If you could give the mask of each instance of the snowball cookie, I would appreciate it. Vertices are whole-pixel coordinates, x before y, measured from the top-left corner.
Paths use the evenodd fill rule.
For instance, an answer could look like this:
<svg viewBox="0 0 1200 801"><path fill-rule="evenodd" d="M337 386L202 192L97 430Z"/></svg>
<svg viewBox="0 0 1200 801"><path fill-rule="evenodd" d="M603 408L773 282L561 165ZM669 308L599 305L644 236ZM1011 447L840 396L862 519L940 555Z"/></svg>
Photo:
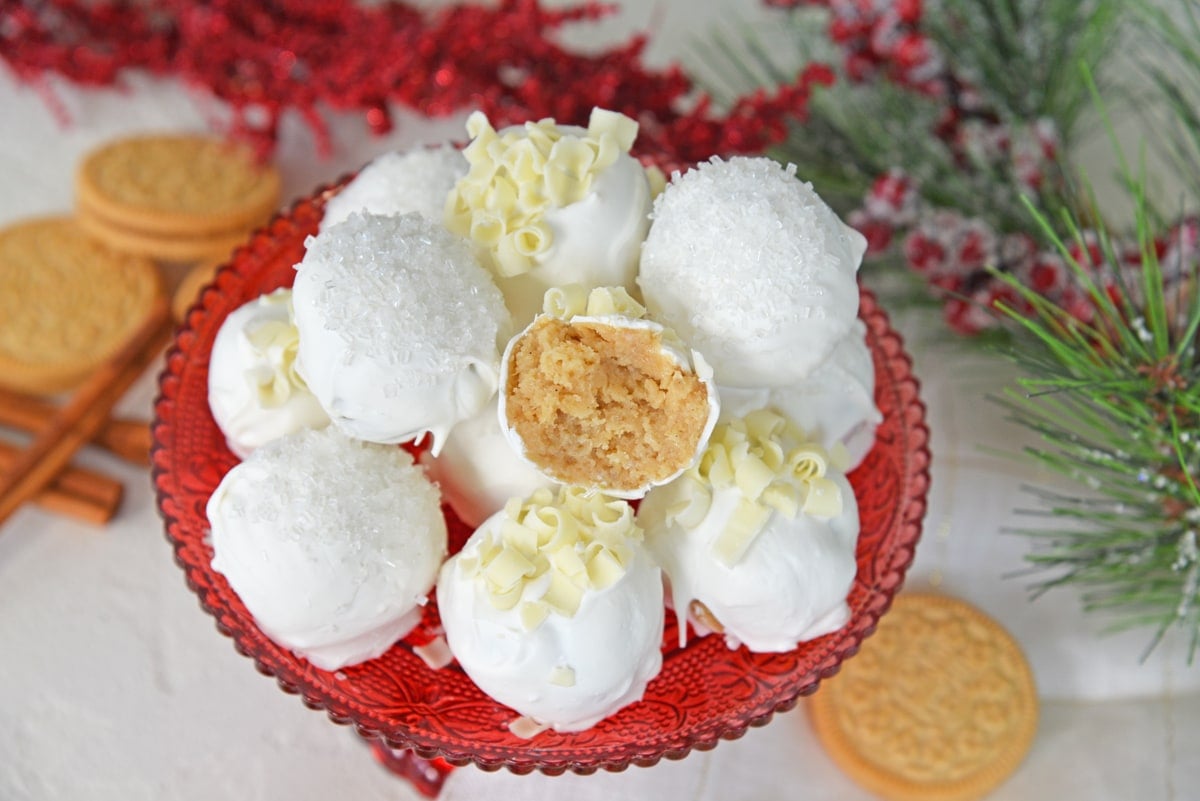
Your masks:
<svg viewBox="0 0 1200 801"><path fill-rule="evenodd" d="M472 239L480 250L484 264L495 273L518 330L528 324L540 310L545 290L561 285L621 286L634 293L639 249L649 226L650 184L640 163L628 154L639 128L634 120L612 111L593 109L587 129L558 125L550 118L495 132L482 112L473 113L466 124L472 141L463 152L471 168L448 197L444 221L449 229Z"/></svg>
<svg viewBox="0 0 1200 801"><path fill-rule="evenodd" d="M380 655L417 624L447 549L447 534L437 491L404 450L352 440L331 426L321 430L303 430L263 446L226 474L207 504L216 572L223 574L265 634L323 669L333 670Z"/></svg>
<svg viewBox="0 0 1200 801"><path fill-rule="evenodd" d="M464 240L414 213L399 216L355 215L309 239L306 255L298 265L293 292L295 321L301 335L297 368L335 425L352 437L380 443L400 443L430 432L435 454L453 425L478 413L492 397L498 384L499 334L508 327L508 315L499 292Z"/></svg>
<svg viewBox="0 0 1200 801"><path fill-rule="evenodd" d="M844 475L831 466L821 446L804 442L803 434L781 416L769 411L760 411L718 426L699 465L668 485L650 490L639 508L638 522L645 529L647 546L667 574L673 606L680 619L681 646L687 638L683 618L690 615L702 628L722 632L730 648L743 644L755 652L779 652L843 627L851 616L846 600L857 571L855 556L859 526L856 498Z"/></svg>
<svg viewBox="0 0 1200 801"><path fill-rule="evenodd" d="M208 398L210 409L231 450L242 458L263 444L303 428L321 428L329 423L328 417L294 367L299 337L291 316L291 290L280 289L248 302L230 314L218 330L211 353L208 378Z"/></svg>
<svg viewBox="0 0 1200 801"><path fill-rule="evenodd" d="M552 487L555 483L516 452L501 429L498 417L497 403L494 399L479 414L454 426L437 458L425 453L420 457L431 478L439 485L444 500L462 521L473 528L503 508L510 499L526 497L541 487Z"/></svg>
<svg viewBox="0 0 1200 801"><path fill-rule="evenodd" d="M754 410L770 407L780 412L829 452L834 463L847 472L858 466L874 444L875 432L883 417L874 402L875 373L871 353L865 339L866 325L857 319L848 335L839 341L832 354L817 366L808 377L788 386L757 390L720 388L722 418L742 417Z"/></svg>
<svg viewBox="0 0 1200 801"><path fill-rule="evenodd" d="M436 147L419 148L406 152L385 153L368 164L349 182L327 202L320 226L321 232L346 219L354 212L388 215L398 215L415 211L432 222L441 222L447 197L457 181L466 173L467 166L457 148L447 144Z"/></svg>
<svg viewBox="0 0 1200 801"><path fill-rule="evenodd" d="M707 363L660 324L644 317L645 310L620 287L600 287L587 292L577 284L545 293L545 312L509 343L502 358L498 411L501 425L514 450L553 480L628 499L639 498L651 487L669 481L697 461L719 415L719 402Z"/></svg>
<svg viewBox="0 0 1200 801"><path fill-rule="evenodd" d="M449 648L465 672L485 694L537 722L560 731L583 730L642 697L646 684L661 670L661 643L664 613L661 574L647 554L629 503L576 488L561 488L555 493L543 488L527 499L515 499L476 530L460 553L445 564L438 579L437 600Z"/></svg>
<svg viewBox="0 0 1200 801"><path fill-rule="evenodd" d="M767 158L736 158L726 161L715 158L681 175L677 175L655 202L652 225L643 248L638 281L651 316L673 329L711 362L718 384L739 387L783 386L807 377L849 331L858 310L857 270L866 246L865 237L842 223L807 183L797 180L793 164L786 168Z"/></svg>

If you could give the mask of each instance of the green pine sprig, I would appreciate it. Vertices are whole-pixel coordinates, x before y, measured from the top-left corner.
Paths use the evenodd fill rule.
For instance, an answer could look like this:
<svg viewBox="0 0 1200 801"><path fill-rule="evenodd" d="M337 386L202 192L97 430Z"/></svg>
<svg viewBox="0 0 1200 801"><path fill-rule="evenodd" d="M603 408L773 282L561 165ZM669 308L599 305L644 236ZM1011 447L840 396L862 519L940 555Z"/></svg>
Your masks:
<svg viewBox="0 0 1200 801"><path fill-rule="evenodd" d="M1056 223L1029 203L1029 211L1044 235L1058 247L1077 285L1085 292L1095 311L1093 320L1083 323L1007 275L995 274L1034 309L1032 316L1003 305L1000 310L1023 335L1013 340L1010 351L1025 376L1000 401L1012 419L1037 434L1041 443L1025 450L1036 462L1081 484L1079 496L1040 492L1046 524L1019 528L1035 545L1028 559L1040 579L1032 586L1036 595L1061 585L1079 588L1085 610L1105 613L1112 630L1148 627L1152 630L1147 655L1174 625L1189 632L1188 663L1200 648L1200 363L1195 342L1200 325L1200 270L1194 262L1173 291L1178 308L1168 308L1165 280L1155 244L1160 229L1149 210L1144 179L1133 180L1122 157L1121 162L1134 202L1135 232L1143 266L1134 280L1120 276L1110 294L1092 268L1073 259L1068 242L1083 244L1083 231L1070 213L1063 212ZM1119 264L1111 236L1101 226L1098 239L1106 263Z"/></svg>

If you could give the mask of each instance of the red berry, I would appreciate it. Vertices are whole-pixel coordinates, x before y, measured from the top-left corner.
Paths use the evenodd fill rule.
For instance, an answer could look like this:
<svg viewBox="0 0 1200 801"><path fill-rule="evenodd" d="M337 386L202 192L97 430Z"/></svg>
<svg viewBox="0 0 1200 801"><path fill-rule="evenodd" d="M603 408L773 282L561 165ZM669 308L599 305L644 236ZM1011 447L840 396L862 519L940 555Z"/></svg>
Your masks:
<svg viewBox="0 0 1200 801"><path fill-rule="evenodd" d="M927 38L915 32L903 34L896 42L891 53L892 60L901 68L905 70L910 70L925 63L930 57L931 51Z"/></svg>
<svg viewBox="0 0 1200 801"><path fill-rule="evenodd" d="M913 232L904 241L904 254L911 268L920 273L932 273L940 271L944 265L945 251L941 244L934 239L919 232Z"/></svg>
<svg viewBox="0 0 1200 801"><path fill-rule="evenodd" d="M922 0L896 0L893 4L892 8L902 23L909 25L914 25L918 23L922 15Z"/></svg>

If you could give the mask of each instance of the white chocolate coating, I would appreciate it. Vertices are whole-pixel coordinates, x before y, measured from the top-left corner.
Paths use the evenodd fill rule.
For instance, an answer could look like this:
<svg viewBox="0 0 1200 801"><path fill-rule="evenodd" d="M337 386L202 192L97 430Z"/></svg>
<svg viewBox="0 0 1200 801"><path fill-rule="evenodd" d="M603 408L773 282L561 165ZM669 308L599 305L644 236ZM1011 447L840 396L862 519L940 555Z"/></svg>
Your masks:
<svg viewBox="0 0 1200 801"><path fill-rule="evenodd" d="M336 426L355 438L382 443L401 443L431 432L435 454L453 425L478 413L493 396L498 382L498 338L508 325L508 314L489 274L478 265L465 241L414 213L395 217L357 214L310 239L293 288L296 325L300 333L298 370Z"/></svg>
<svg viewBox="0 0 1200 801"><path fill-rule="evenodd" d="M221 325L214 342L209 364L208 387L209 407L231 450L242 459L263 444L303 428L319 428L329 424L329 419L315 397L293 368L298 335L290 314L291 290L281 289L250 301L232 312Z"/></svg>
<svg viewBox="0 0 1200 801"><path fill-rule="evenodd" d="M522 325L532 320L541 310L544 293L551 288L578 283L586 288L620 286L637 295L636 278L641 245L649 229L651 201L650 187L641 164L627 154L622 154L613 165L597 176L587 197L570 205L548 211L543 219L552 232L552 243L547 251L535 257L536 266L528 273L496 279L504 295L516 326Z"/></svg>
<svg viewBox="0 0 1200 801"><path fill-rule="evenodd" d="M647 545L669 578L673 608L682 621L692 599L701 601L723 626L727 643L733 648L742 643L755 652L780 652L843 627L851 615L846 599L857 571L855 552L858 530L858 512L849 483L841 475L834 479L850 500L837 518L826 522L802 515L790 520L775 511L740 563L730 569L713 555L712 546L740 500L737 490L729 488L715 491L711 510L700 525L690 530L668 520L672 484L653 490L639 507L639 521L647 533Z"/></svg>
<svg viewBox="0 0 1200 801"><path fill-rule="evenodd" d="M773 411L758 411L718 426L700 463L673 483L653 489L639 506L638 523L644 529L647 546L667 574L683 645L687 633L683 623L693 600L703 604L722 627L729 648L744 644L754 652L779 652L842 627L851 616L846 600L857 570L855 555L859 530L857 503L850 483L829 461L829 455L786 418Z"/></svg>
<svg viewBox="0 0 1200 801"><path fill-rule="evenodd" d="M423 453L422 460L430 476L440 487L445 501L468 526L477 527L486 519L502 509L511 498L528 496L541 487L552 487L554 483L516 452L501 429L495 399L476 415L454 426L437 458Z"/></svg>
<svg viewBox="0 0 1200 801"><path fill-rule="evenodd" d="M499 702L559 731L582 731L643 696L646 684L661 670L661 640L664 613L661 574L640 541L630 542L624 574L603 589L586 589L572 617L550 613L531 631L521 622L520 605L498 610L489 600L481 580L462 567L464 560L478 559L485 539L505 525L505 512L497 513L482 525L459 554L444 564L438 581L437 600L448 644L463 669L479 688ZM525 585L520 598L535 601L547 591L548 573Z"/></svg>
<svg viewBox="0 0 1200 801"><path fill-rule="evenodd" d="M433 222L441 223L446 199L454 184L466 171L466 164L457 148L446 144L435 147L416 148L407 152L394 152L382 154L368 164L334 196L329 199L320 226L321 232L345 220L354 212L384 215L397 215L414 212Z"/></svg>
<svg viewBox="0 0 1200 801"><path fill-rule="evenodd" d="M635 293L639 251L650 224L651 188L644 169L629 153L637 131L637 122L616 113L594 108L587 129L542 120L495 131L481 113L473 114L467 126L473 142L463 151L471 169L449 195L445 219L448 228L474 240L484 264L493 270L517 328L525 327L540 310L545 290L574 283L588 288L619 285Z"/></svg>
<svg viewBox="0 0 1200 801"><path fill-rule="evenodd" d="M214 551L213 568L224 575L263 631L274 641L300 654L322 669L332 670L378 656L416 625L446 551L447 535L436 490L404 450L355 441L331 427L318 431L304 430L265 445L226 474L206 505Z"/></svg>
<svg viewBox="0 0 1200 801"><path fill-rule="evenodd" d="M858 466L873 446L875 431L883 417L874 403L875 374L871 354L865 340L865 325L857 320L848 335L841 340L827 359L816 367L808 377L788 386L757 389L720 388L723 419L743 416L756 409L769 407L780 411L829 451L835 452L838 445L845 449L847 472Z"/></svg>
<svg viewBox="0 0 1200 801"><path fill-rule="evenodd" d="M643 246L638 282L652 316L670 327L711 362L719 385L748 388L789 385L808 376L833 350L855 321L858 305L856 274L866 247L864 237L841 222L810 186L769 158L738 158L726 161L716 158L676 177L655 202L651 228Z"/></svg>

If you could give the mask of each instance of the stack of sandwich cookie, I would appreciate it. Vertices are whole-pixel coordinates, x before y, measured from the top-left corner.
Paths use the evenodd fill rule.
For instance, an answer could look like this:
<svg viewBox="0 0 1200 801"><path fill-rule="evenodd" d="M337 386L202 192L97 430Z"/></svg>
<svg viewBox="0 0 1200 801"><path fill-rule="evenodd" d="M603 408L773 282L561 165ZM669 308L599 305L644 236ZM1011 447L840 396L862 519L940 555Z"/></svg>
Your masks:
<svg viewBox="0 0 1200 801"><path fill-rule="evenodd" d="M267 220L277 207L280 193L280 176L273 167L259 164L250 149L200 135L150 135L117 140L89 153L80 164L76 177L77 214L80 225L90 234L115 249L166 261L187 261L225 254L246 239L247 233Z"/></svg>

